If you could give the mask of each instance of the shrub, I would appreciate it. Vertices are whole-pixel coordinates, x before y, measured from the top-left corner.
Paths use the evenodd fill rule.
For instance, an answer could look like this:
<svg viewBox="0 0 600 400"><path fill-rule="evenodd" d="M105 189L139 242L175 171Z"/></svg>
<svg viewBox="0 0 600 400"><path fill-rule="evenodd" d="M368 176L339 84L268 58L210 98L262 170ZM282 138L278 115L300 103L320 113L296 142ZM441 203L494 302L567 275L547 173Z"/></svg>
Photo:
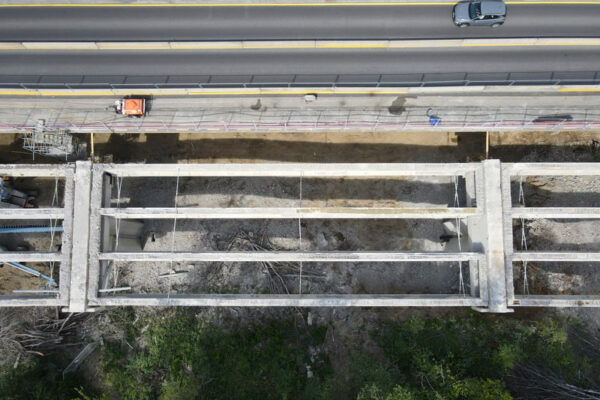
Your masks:
<svg viewBox="0 0 600 400"><path fill-rule="evenodd" d="M324 360L312 359L308 350L311 340L310 333L300 333L292 322L264 321L251 327L231 327L227 330L214 325L206 325L183 313L177 313L175 317L152 323L142 335L142 341L148 344L144 347L138 346L134 352L125 355L121 347L109 347L105 357L107 380L112 390L124 399L278 399L295 399L303 396L305 391L315 392L316 378L307 379L307 366L318 372L317 376L326 374Z"/></svg>

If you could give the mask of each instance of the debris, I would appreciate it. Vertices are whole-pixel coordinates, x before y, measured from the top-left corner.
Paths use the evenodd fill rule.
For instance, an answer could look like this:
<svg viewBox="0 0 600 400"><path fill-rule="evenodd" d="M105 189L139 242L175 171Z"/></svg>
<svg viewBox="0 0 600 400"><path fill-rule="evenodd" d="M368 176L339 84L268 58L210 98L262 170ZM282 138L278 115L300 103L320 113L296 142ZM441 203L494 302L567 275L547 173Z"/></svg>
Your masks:
<svg viewBox="0 0 600 400"><path fill-rule="evenodd" d="M7 179L2 177L0 180L0 208L12 208L14 207L31 208L35 206L32 203L35 197L32 193L26 193L22 191L17 190L7 185L5 181Z"/></svg>
<svg viewBox="0 0 600 400"><path fill-rule="evenodd" d="M188 273L188 271L171 271L166 273L158 275L159 280L160 279L170 277L180 276L187 275Z"/></svg>
<svg viewBox="0 0 600 400"><path fill-rule="evenodd" d="M129 286L124 287L110 288L99 289L98 292L103 293L114 292L123 291L127 291L133 289Z"/></svg>
<svg viewBox="0 0 600 400"><path fill-rule="evenodd" d="M86 345L83 349L72 361L65 369L63 372L63 380L65 375L76 371L80 364L87 359L99 345L101 341L96 341L98 342L93 342Z"/></svg>
<svg viewBox="0 0 600 400"><path fill-rule="evenodd" d="M11 261L3 264L5 264L29 274L39 277L47 281L49 286L57 286L56 282L53 278L43 274L38 271L20 263ZM5 247L0 246L0 252L6 251Z"/></svg>

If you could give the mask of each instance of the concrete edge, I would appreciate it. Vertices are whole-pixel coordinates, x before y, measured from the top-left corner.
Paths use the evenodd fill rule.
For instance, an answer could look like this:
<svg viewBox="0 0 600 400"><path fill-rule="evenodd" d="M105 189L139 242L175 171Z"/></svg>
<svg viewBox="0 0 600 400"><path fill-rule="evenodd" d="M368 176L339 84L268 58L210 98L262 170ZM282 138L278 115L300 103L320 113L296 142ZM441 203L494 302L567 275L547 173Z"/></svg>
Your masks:
<svg viewBox="0 0 600 400"><path fill-rule="evenodd" d="M158 96L270 96L293 95L302 96L306 94L331 95L377 95L381 96L455 94L562 94L562 95L600 92L600 85L592 85L554 86L548 85L546 86L475 86L453 87L420 87L376 88L353 87L335 88L247 88L225 88L187 89L183 88L147 89L9 89L0 89L0 96L81 97L106 97L135 95Z"/></svg>
<svg viewBox="0 0 600 400"><path fill-rule="evenodd" d="M66 50L70 51L99 50L225 50L280 49L296 49L303 48L316 49L349 48L357 49L364 48L371 49L375 48L386 49L419 48L452 48L475 47L548 46L600 46L600 38L502 38L500 39L453 39L431 40L323 40L279 41L199 41L189 42L181 41L171 42L167 41L139 42L0 42L0 50Z"/></svg>

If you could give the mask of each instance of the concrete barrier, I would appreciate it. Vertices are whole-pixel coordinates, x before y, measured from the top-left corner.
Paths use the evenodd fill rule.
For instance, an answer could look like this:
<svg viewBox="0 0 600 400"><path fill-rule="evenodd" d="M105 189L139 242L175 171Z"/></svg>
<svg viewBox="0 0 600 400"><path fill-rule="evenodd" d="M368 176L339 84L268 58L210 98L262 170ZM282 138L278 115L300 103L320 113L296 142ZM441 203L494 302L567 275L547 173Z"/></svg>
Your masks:
<svg viewBox="0 0 600 400"><path fill-rule="evenodd" d="M95 42L95 49L100 50L170 50L171 48L170 42Z"/></svg>
<svg viewBox="0 0 600 400"><path fill-rule="evenodd" d="M8 42L0 42L0 50L23 50L24 48L23 44L22 43Z"/></svg>
<svg viewBox="0 0 600 400"><path fill-rule="evenodd" d="M220 42L216 41L172 42L34 42L24 42L16 43L6 42L0 43L0 50L60 50L74 51L83 50L105 50L109 51L120 50L240 50L263 49L293 49L304 48L327 49L335 48L372 49L377 48L381 49L422 48L452 48L475 47L546 46L600 46L600 39L596 38L526 38L506 39L453 39L431 40L314 40L288 41L230 41Z"/></svg>
<svg viewBox="0 0 600 400"><path fill-rule="evenodd" d="M21 42L23 49L28 50L97 50L97 45L93 42Z"/></svg>
<svg viewBox="0 0 600 400"><path fill-rule="evenodd" d="M169 96L271 96L294 95L301 96L305 94L334 95L363 95L386 96L411 95L464 94L492 93L497 94L560 94L564 95L596 92L600 93L600 85L589 85L555 86L547 85L545 86L471 86L449 87L414 87L380 88L353 87L333 88L312 87L300 88L224 88L188 89L183 88L155 89L10 89L0 90L0 96L25 96L64 97L68 96L75 97L120 97L130 95Z"/></svg>

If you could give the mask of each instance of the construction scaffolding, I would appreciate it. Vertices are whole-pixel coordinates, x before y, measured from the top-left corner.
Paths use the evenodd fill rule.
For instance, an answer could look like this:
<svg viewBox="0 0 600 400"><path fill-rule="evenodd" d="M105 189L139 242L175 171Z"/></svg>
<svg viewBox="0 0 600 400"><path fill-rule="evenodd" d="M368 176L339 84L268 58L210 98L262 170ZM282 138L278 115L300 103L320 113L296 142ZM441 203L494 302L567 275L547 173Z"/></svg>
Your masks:
<svg viewBox="0 0 600 400"><path fill-rule="evenodd" d="M65 183L64 207L50 208L0 210L0 219L60 219L64 222L61 252L1 252L0 262L60 262L59 290L55 293L32 296L0 296L0 306L63 306L73 312L85 312L101 306L253 306L343 307L468 306L483 312L510 312L513 308L527 306L562 307L600 307L600 293L591 295L569 295L515 294L514 264L529 262L599 262L600 253L588 251L544 251L514 250L513 226L521 219L600 219L600 207L525 207L523 203L514 204L511 186L528 176L600 176L600 166L592 163L530 163L502 164L496 160L487 160L480 163L452 164L112 164L95 164L80 162L63 166L45 165L1 165L0 174L17 177L46 176L63 178ZM440 263L459 266L460 282L458 294L303 294L301 290L294 294L243 294L179 293L129 293L132 287L119 285L114 267L116 262L165 263L182 262L290 262L299 263L302 280L302 263L315 262L340 263L379 262L391 266L408 262L416 268L422 263ZM123 248L119 245L120 231L124 231L127 222L145 219L172 221L173 233L177 228L178 221L208 219L246 220L251 219L286 219L297 221L300 233L301 221L307 219L336 219L367 220L371 219L456 220L459 250L437 251L306 251L299 246L295 251L266 250L246 251L177 251L174 237L171 251L148 251ZM316 207L304 205L302 197L302 180L310 178L351 178L377 179L382 177L409 178L441 177L455 183L464 182L466 200L455 197L454 206L384 207ZM241 178L274 177L297 179L300 186L300 200L294 207L205 207L178 205L180 179L190 177L237 177ZM158 179L167 177L176 179L173 207L129 207L120 202L120 192L123 179L141 178ZM162 278L171 279L172 268ZM118 194L116 201L111 197L114 189Z"/></svg>
<svg viewBox="0 0 600 400"><path fill-rule="evenodd" d="M36 154L52 157L60 158L67 160L72 156L78 152L78 142L66 129L48 129L45 124L45 120L39 119L34 130L25 130L23 137L23 149L31 152L34 160Z"/></svg>

